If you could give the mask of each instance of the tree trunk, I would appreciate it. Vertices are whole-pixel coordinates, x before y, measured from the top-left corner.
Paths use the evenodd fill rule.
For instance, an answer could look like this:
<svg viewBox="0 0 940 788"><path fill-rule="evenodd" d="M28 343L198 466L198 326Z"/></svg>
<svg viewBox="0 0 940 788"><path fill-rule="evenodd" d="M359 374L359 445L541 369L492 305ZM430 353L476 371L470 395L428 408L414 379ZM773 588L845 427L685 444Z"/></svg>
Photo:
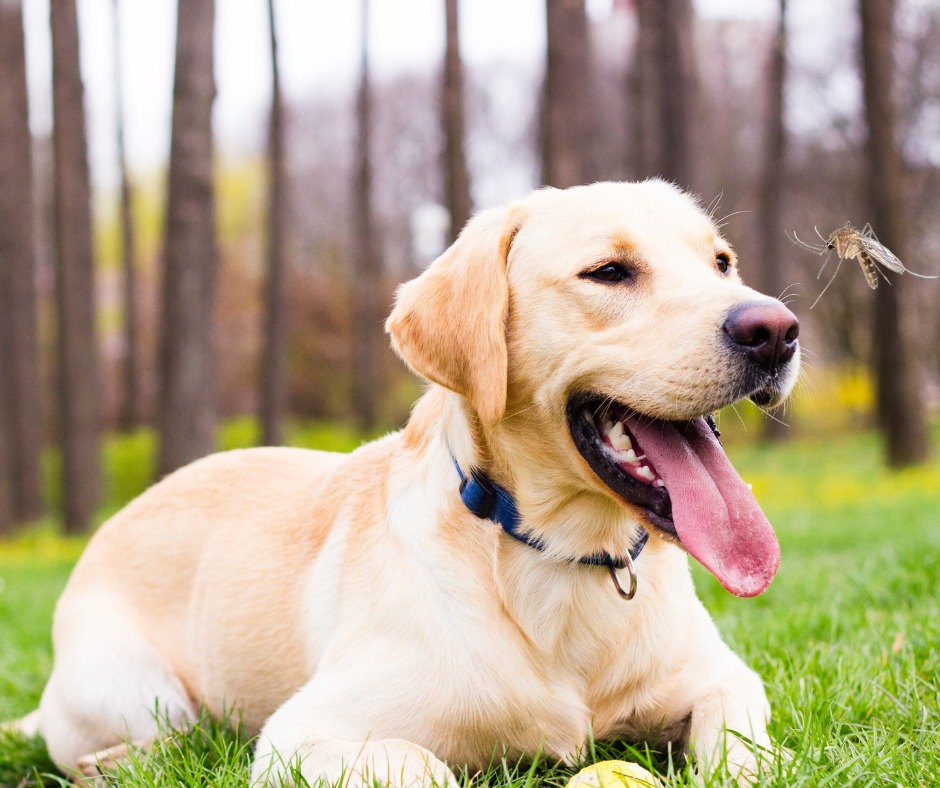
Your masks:
<svg viewBox="0 0 940 788"><path fill-rule="evenodd" d="M119 420L121 430L132 430L140 424L139 402L137 322L138 314L136 297L135 236L132 214L132 190L127 169L124 128L123 92L121 78L120 39L120 0L113 0L113 52L114 62L116 132L118 160L120 175L120 223L121 227L124 314L124 354L122 368L123 387Z"/></svg>
<svg viewBox="0 0 940 788"><path fill-rule="evenodd" d="M354 266L353 296L354 344L354 408L360 428L367 430L374 428L377 422L378 368L384 336L381 332L382 318L379 293L382 273L382 267L376 240L376 230L372 207L372 180L371 141L372 103L368 58L369 0L362 0L361 71L357 100L357 159L354 189L356 242L357 250Z"/></svg>
<svg viewBox="0 0 940 788"><path fill-rule="evenodd" d="M905 186L904 165L896 138L896 118L893 89L893 58L895 5L893 0L860 0L862 61L866 120L868 128L868 190L873 225L881 241L903 261L908 259L908 243L904 202ZM904 330L906 290L910 280L901 276L892 276L892 286L881 285L874 293L874 340L873 357L876 381L878 419L887 442L887 461L893 468L923 462L930 456L922 389L919 384L914 343Z"/></svg>
<svg viewBox="0 0 940 788"><path fill-rule="evenodd" d="M215 366L213 356L213 322L217 253L215 237L211 114L215 91L213 68L214 0L179 0L169 174L163 290L158 426L161 440L158 470L160 476L215 450L216 403Z"/></svg>
<svg viewBox="0 0 940 788"><path fill-rule="evenodd" d="M651 0L635 0L636 36L632 70L627 79L628 107L632 107L632 114L630 120L632 139L627 142L633 146L627 152L626 159L629 163L633 178L639 180L649 176L654 165L656 154L652 133L655 126L653 111L654 107L654 92L651 87L652 72L655 66L653 59L655 53L653 49L654 41L651 14L648 4Z"/></svg>
<svg viewBox="0 0 940 788"><path fill-rule="evenodd" d="M0 406L7 425L0 442L0 451L7 459L5 479L9 499L8 515L20 521L37 519L42 513L41 452L43 441L38 363L37 312L35 274L32 145L29 127L22 6L20 0L0 2L0 113L0 370Z"/></svg>
<svg viewBox="0 0 940 788"><path fill-rule="evenodd" d="M639 171L647 176L658 175L685 188L694 188L697 183L692 140L692 122L696 115L697 81L694 54L694 12L690 0L637 0L638 40L636 64L638 100L637 104L639 159Z"/></svg>
<svg viewBox="0 0 940 788"><path fill-rule="evenodd" d="M442 100L446 166L446 186L447 204L450 214L450 241L455 240L460 231L469 219L472 211L472 205L465 147L464 78L459 46L459 17L458 0L445 0L446 38Z"/></svg>
<svg viewBox="0 0 940 788"><path fill-rule="evenodd" d="M5 401L0 401L0 538L12 533L14 524L13 494L12 483L10 444L8 425L12 423L7 412Z"/></svg>
<svg viewBox="0 0 940 788"><path fill-rule="evenodd" d="M770 55L768 81L768 103L765 122L764 156L759 215L762 252L759 262L759 285L764 293L780 298L787 284L784 276L781 242L784 232L781 222L782 195L785 187L785 162L787 145L784 97L787 61L786 48L786 0L778 0L779 22ZM763 423L764 438L778 440L787 436L784 408L778 408Z"/></svg>
<svg viewBox="0 0 940 788"><path fill-rule="evenodd" d="M590 143L588 138L591 126L590 75L590 63L587 18L584 0L546 0L547 46L546 69L543 93L542 140L543 182L548 185L563 188L584 183L586 178L586 148Z"/></svg>
<svg viewBox="0 0 940 788"><path fill-rule="evenodd" d="M70 533L87 529L99 500L100 486L98 428L100 388L95 331L94 286L89 170L87 156L86 129L79 59L79 34L75 0L51 0L53 87L53 153L55 171L56 291L58 333L59 403L65 529Z"/></svg>
<svg viewBox="0 0 940 788"><path fill-rule="evenodd" d="M283 105L277 57L277 41L273 0L268 0L272 78L272 97L269 122L268 155L269 165L269 187L267 257L267 275L264 300L264 342L262 354L260 414L263 445L279 445L282 441L282 423L284 415L285 387L285 327L286 309L285 286L285 203L283 125Z"/></svg>

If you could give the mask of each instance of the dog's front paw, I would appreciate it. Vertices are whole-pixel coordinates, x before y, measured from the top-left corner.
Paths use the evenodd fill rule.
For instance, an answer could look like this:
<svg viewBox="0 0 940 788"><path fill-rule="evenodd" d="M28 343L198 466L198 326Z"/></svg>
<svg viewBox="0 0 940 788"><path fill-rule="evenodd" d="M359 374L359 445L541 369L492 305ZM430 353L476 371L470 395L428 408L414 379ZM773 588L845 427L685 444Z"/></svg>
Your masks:
<svg viewBox="0 0 940 788"><path fill-rule="evenodd" d="M694 749L700 774L703 778L712 774L730 775L741 786L749 786L758 781L762 773L766 773L777 757L774 751L763 743L757 742L733 731L724 730L706 741L701 739L695 744ZM707 782L702 778L701 785Z"/></svg>
<svg viewBox="0 0 940 788"><path fill-rule="evenodd" d="M747 786L758 781L760 774L773 762L773 755L771 750L761 747L754 742L740 739L737 735L729 733L725 740L728 746L725 764L726 769L739 785Z"/></svg>
<svg viewBox="0 0 940 788"><path fill-rule="evenodd" d="M775 759L766 728L770 712L760 679L742 666L742 670L726 682L722 687L700 697L692 710L689 742L701 770L706 774L717 772L731 775L739 785L748 785L756 781Z"/></svg>
<svg viewBox="0 0 940 788"><path fill-rule="evenodd" d="M459 784L457 779L446 765L429 751L406 740L394 739L384 739L374 742L315 741L303 743L290 758L271 751L266 754L258 753L252 772L252 786L294 785L300 775L310 786L341 786L345 788L373 788L378 785L394 788L456 788Z"/></svg>

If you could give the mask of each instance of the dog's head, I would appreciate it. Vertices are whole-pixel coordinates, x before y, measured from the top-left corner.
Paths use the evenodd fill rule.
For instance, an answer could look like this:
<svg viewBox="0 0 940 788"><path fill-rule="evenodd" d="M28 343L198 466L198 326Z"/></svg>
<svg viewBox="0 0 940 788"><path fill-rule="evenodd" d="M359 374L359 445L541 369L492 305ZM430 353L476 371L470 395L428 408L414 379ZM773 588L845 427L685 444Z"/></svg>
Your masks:
<svg viewBox="0 0 940 788"><path fill-rule="evenodd" d="M416 373L463 396L519 497L547 515L541 537L566 536L570 545L579 533L617 544L612 532L623 531L624 511L646 529L681 544L735 594L754 595L769 585L779 562L779 548L771 529L746 485L732 468L703 417L747 395L760 405L778 405L793 387L799 366L797 319L780 303L742 285L733 251L710 219L691 198L661 180L636 184L607 183L564 190L544 189L513 206L477 214L454 244L418 278L402 286L387 326L396 350Z"/></svg>

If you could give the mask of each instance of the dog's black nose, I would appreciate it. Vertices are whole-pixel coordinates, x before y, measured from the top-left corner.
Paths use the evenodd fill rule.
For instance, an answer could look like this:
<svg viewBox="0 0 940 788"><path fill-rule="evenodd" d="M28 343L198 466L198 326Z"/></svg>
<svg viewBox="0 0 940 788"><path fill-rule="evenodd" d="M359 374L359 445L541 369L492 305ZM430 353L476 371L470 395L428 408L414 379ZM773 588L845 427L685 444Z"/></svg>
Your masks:
<svg viewBox="0 0 940 788"><path fill-rule="evenodd" d="M767 301L763 302L741 304L731 309L723 325L724 331L737 348L742 351L757 365L767 370L771 370L789 361L796 351L799 326L797 317L779 301Z"/></svg>

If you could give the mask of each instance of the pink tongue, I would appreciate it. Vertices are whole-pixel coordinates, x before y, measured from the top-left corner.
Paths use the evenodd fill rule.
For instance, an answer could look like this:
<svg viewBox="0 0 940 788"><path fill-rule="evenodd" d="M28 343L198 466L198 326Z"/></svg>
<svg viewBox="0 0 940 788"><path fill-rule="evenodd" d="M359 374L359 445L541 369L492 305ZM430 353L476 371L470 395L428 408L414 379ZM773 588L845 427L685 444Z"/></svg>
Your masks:
<svg viewBox="0 0 940 788"><path fill-rule="evenodd" d="M754 596L764 591L773 579L780 561L780 549L773 530L751 492L733 467L703 419L696 419L679 429L673 423L632 418L626 422L665 484L670 496L675 527L684 547L721 582L729 592L742 597Z"/></svg>

